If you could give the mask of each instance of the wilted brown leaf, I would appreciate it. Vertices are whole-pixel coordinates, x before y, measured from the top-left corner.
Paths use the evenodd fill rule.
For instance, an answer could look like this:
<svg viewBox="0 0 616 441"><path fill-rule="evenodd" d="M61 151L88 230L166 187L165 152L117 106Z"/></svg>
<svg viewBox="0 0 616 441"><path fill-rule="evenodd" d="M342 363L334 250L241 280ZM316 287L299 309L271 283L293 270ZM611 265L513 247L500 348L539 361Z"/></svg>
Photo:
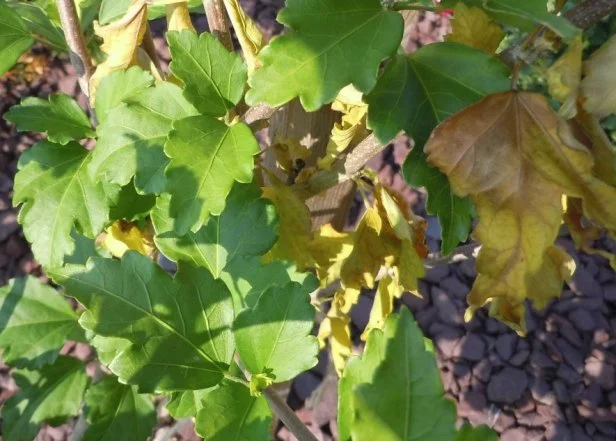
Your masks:
<svg viewBox="0 0 616 441"><path fill-rule="evenodd" d="M611 229L616 223L616 190L592 175L593 157L583 145L569 146L563 142L559 133L571 138L568 128L550 108L545 98L540 94L508 92L489 96L443 122L434 132L425 148L429 162L448 175L455 192L462 196L470 195L476 206L480 222L474 234L483 245L477 260L478 277L469 296L470 311L491 302L490 313L520 331L524 332L524 300L531 299L538 308L543 308L551 298L559 295L564 281L570 277L574 267L572 259L563 251L553 246L561 221L562 210L561 199L563 193L583 199L585 215L594 222Z"/></svg>

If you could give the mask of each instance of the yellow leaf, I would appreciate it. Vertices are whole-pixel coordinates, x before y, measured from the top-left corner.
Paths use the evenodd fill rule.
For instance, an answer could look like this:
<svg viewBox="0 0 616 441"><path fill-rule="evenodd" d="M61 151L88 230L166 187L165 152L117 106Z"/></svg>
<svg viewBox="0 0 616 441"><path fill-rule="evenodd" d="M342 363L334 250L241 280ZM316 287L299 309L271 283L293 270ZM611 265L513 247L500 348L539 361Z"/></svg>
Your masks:
<svg viewBox="0 0 616 441"><path fill-rule="evenodd" d="M133 3L122 18L105 26L100 26L96 21L94 24L95 34L102 38L103 42L101 49L107 56L106 60L97 67L95 72L90 80L90 99L92 103L94 102L96 89L101 79L114 71L124 69L137 63L137 50L142 41L146 31L147 21L147 8L145 0L140 0Z"/></svg>
<svg viewBox="0 0 616 441"><path fill-rule="evenodd" d="M326 150L325 157L319 159L318 164L319 168L325 170L329 170L337 157L349 147L358 143L367 136L368 132L366 126L366 117L368 108L366 104L362 102L362 94L350 84L341 91L332 105L332 109L342 113L342 117L341 121L334 124Z"/></svg>
<svg viewBox="0 0 616 441"><path fill-rule="evenodd" d="M326 224L316 233L314 239L309 246L310 251L314 259L318 278L321 283L321 287L325 287L332 283L340 278L340 270L343 262L349 255L353 248L353 240L352 236L346 233L341 233L335 230L330 224Z"/></svg>
<svg viewBox="0 0 616 441"><path fill-rule="evenodd" d="M394 263L398 245L395 237L383 234L384 223L378 209L372 207L367 209L352 237L354 245L352 251L342 264L340 272L342 286L359 289L363 286L373 289L376 276L383 265L390 267Z"/></svg>
<svg viewBox="0 0 616 441"><path fill-rule="evenodd" d="M594 159L594 163L593 174L600 179L612 186L616 186L616 148L609 139L598 118L580 109L575 120L579 129L588 141L584 143L591 146L589 147Z"/></svg>
<svg viewBox="0 0 616 441"><path fill-rule="evenodd" d="M245 12L237 0L224 0L224 4L236 34L250 72L259 67L258 55L263 46L267 43L263 34L259 28L249 16Z"/></svg>
<svg viewBox="0 0 616 441"><path fill-rule="evenodd" d="M135 225L131 223L123 221L117 221L107 228L107 232L102 245L114 256L118 258L122 257L126 251L133 250L138 252L143 255L148 256L154 251L153 238L151 232L143 232Z"/></svg>
<svg viewBox="0 0 616 441"><path fill-rule="evenodd" d="M375 295L373 306L371 310L368 323L364 331L361 336L361 339L365 341L370 331L374 329L383 329L386 319L390 316L393 311L394 302L394 298L400 298L404 292L395 280L390 277L384 277L379 283L377 291Z"/></svg>
<svg viewBox="0 0 616 441"><path fill-rule="evenodd" d="M614 35L595 52L590 57L584 64L585 77L582 81L581 87L584 98L584 109L590 113L602 118L616 112L616 35Z"/></svg>
<svg viewBox="0 0 616 441"><path fill-rule="evenodd" d="M490 54L494 54L498 48L505 35L502 29L495 23L490 18L482 9L472 6L467 6L463 3L458 3L455 8L454 18L452 21L452 33L446 36L444 40L459 43L482 50Z"/></svg>
<svg viewBox="0 0 616 441"><path fill-rule="evenodd" d="M581 35L573 40L563 55L548 69L547 74L548 85L550 93L553 97L562 103L562 105L559 111L560 115L567 119L573 118L577 112L577 99L581 81L582 69L582 58L583 44Z"/></svg>
<svg viewBox="0 0 616 441"><path fill-rule="evenodd" d="M296 263L299 271L303 271L307 268L315 265L308 246L313 237L310 213L306 205L290 187L275 182L271 187L263 188L263 197L271 200L276 207L280 218L278 242L274 246L264 257L264 262L272 261L276 259L291 260Z"/></svg>
<svg viewBox="0 0 616 441"><path fill-rule="evenodd" d="M329 339L332 360L337 373L340 377L347 360L352 354L352 346L349 323L348 311L345 312L341 310L341 306L345 303L345 297L346 293L344 291L336 293L330 309L327 316L321 323L318 334L318 339L322 350Z"/></svg>
<svg viewBox="0 0 616 441"><path fill-rule="evenodd" d="M448 175L453 189L460 196L470 195L476 206L480 222L473 235L483 244L477 262L478 277L469 296L470 312L492 301L489 313L521 332L525 332L524 301L530 298L538 308L543 308L551 298L559 295L564 281L570 277L574 269L573 261L567 254L553 245L559 230L562 210L561 197L565 194L583 199L585 215L594 222L611 229L616 225L616 190L592 175L593 157L582 144L571 146L564 143L560 137L573 138L566 125L551 109L546 99L538 94L509 92L489 96L443 122L435 131L425 147L429 162Z"/></svg>
<svg viewBox="0 0 616 441"><path fill-rule="evenodd" d="M196 31L192 23L188 6L187 0L179 1L166 5L166 9L167 27L168 31L174 31L189 30L196 33Z"/></svg>

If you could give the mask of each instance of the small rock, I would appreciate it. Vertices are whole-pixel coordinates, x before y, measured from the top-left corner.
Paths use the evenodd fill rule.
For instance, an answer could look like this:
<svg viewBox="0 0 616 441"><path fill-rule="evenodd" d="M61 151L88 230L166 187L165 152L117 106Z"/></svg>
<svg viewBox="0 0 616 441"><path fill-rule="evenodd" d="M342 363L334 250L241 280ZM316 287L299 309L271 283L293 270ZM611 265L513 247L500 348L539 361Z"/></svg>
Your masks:
<svg viewBox="0 0 616 441"><path fill-rule="evenodd" d="M464 275L469 281L473 281L476 277L477 276L475 268L475 260L473 259L468 259L461 262L458 267L460 273Z"/></svg>
<svg viewBox="0 0 616 441"><path fill-rule="evenodd" d="M4 212L0 212L0 242L3 242L17 231L18 231L19 227L17 221L17 216L15 212L11 211L6 211Z"/></svg>
<svg viewBox="0 0 616 441"><path fill-rule="evenodd" d="M495 343L496 350L501 358L507 362L513 355L515 351L517 342L519 338L515 334L509 333L507 334L503 334L498 337Z"/></svg>
<svg viewBox="0 0 616 441"><path fill-rule="evenodd" d="M461 394L460 396L459 403L457 408L459 417L469 419L474 425L487 423L489 415L485 410L487 406L487 401L485 395L477 391L469 391Z"/></svg>
<svg viewBox="0 0 616 441"><path fill-rule="evenodd" d="M569 318L575 327L581 331L588 332L595 329L596 325L595 321L592 316L587 310L583 309L575 309L569 313Z"/></svg>
<svg viewBox="0 0 616 441"><path fill-rule="evenodd" d="M445 291L437 287L432 287L431 291L432 295L433 303L437 311L438 317L442 322L453 325L462 325L463 321L461 313L458 309L453 301Z"/></svg>
<svg viewBox="0 0 616 441"><path fill-rule="evenodd" d="M546 439L550 441L574 441L570 429L562 422L556 422L556 423L548 425L545 435Z"/></svg>
<svg viewBox="0 0 616 441"><path fill-rule="evenodd" d="M453 295L458 298L464 299L470 291L469 287L465 284L455 277L448 277L438 283L445 291Z"/></svg>
<svg viewBox="0 0 616 441"><path fill-rule="evenodd" d="M607 423L603 422L596 422L595 425L597 428L599 432L601 432L606 435L612 439L616 439L616 425L614 424Z"/></svg>
<svg viewBox="0 0 616 441"><path fill-rule="evenodd" d="M468 334L462 338L461 343L461 351L460 353L462 357L470 361L478 361L483 359L485 351L486 346L484 341L479 335L475 334Z"/></svg>
<svg viewBox="0 0 616 441"><path fill-rule="evenodd" d="M573 424L575 425L570 426L572 436L571 441L592 441L592 438L589 437L585 431L583 427L578 424Z"/></svg>
<svg viewBox="0 0 616 441"><path fill-rule="evenodd" d="M516 423L515 417L504 411L498 411L495 422L493 428L499 432L503 432L510 428L517 424Z"/></svg>
<svg viewBox="0 0 616 441"><path fill-rule="evenodd" d="M449 276L450 272L449 265L437 265L433 267L428 269L423 279L430 282L434 283L438 283Z"/></svg>
<svg viewBox="0 0 616 441"><path fill-rule="evenodd" d="M594 408L598 407L599 403L601 402L602 396L602 391L600 386L595 383L591 383L583 392L581 396L581 403L590 408Z"/></svg>
<svg viewBox="0 0 616 441"><path fill-rule="evenodd" d="M488 333L493 334L500 334L506 332L509 330L505 325L495 319L489 318L486 321L486 329Z"/></svg>
<svg viewBox="0 0 616 441"><path fill-rule="evenodd" d="M584 369L586 376L606 390L609 391L613 390L616 386L616 368L612 365L594 357L590 357L586 362Z"/></svg>
<svg viewBox="0 0 616 441"><path fill-rule="evenodd" d="M492 366L489 360L484 358L475 365L472 371L474 376L484 383L488 381L490 378L492 370Z"/></svg>
<svg viewBox="0 0 616 441"><path fill-rule="evenodd" d="M610 402L612 405L616 405L616 391L613 391L609 393L608 398Z"/></svg>
<svg viewBox="0 0 616 441"><path fill-rule="evenodd" d="M593 343L598 346L602 346L608 343L611 339L610 335L606 330L602 329L598 329L594 332L593 339Z"/></svg>
<svg viewBox="0 0 616 441"><path fill-rule="evenodd" d="M556 338L555 344L563 358L571 367L579 372L582 372L584 363L583 358L580 352L565 340L561 338Z"/></svg>
<svg viewBox="0 0 616 441"><path fill-rule="evenodd" d="M560 363L556 372L556 375L568 385L573 385L582 381L581 375L576 371L567 365L568 364Z"/></svg>
<svg viewBox="0 0 616 441"><path fill-rule="evenodd" d="M531 352L527 349L523 349L525 350L519 350L509 361L510 364L516 367L519 367L523 365L528 360L530 353Z"/></svg>
<svg viewBox="0 0 616 441"><path fill-rule="evenodd" d="M546 353L541 350L534 349L530 357L530 362L532 366L539 369L554 368L556 367L556 363L549 357L548 357Z"/></svg>
<svg viewBox="0 0 616 441"><path fill-rule="evenodd" d="M492 377L488 383L487 394L490 401L500 403L511 404L520 399L524 393L528 386L528 377L524 371L511 367L505 367L502 371Z"/></svg>
<svg viewBox="0 0 616 441"><path fill-rule="evenodd" d="M556 380L552 383L552 387L556 396L556 398L559 403L566 404L570 402L570 398L569 391L565 383L560 380Z"/></svg>
<svg viewBox="0 0 616 441"><path fill-rule="evenodd" d="M569 285L576 294L591 297L602 297L603 293L603 289L591 274L583 266L576 269L572 282Z"/></svg>
<svg viewBox="0 0 616 441"><path fill-rule="evenodd" d="M445 359L449 359L458 358L460 351L459 347L460 345L460 341L459 334L455 333L442 333L435 339L435 343L438 349L442 354Z"/></svg>
<svg viewBox="0 0 616 441"><path fill-rule="evenodd" d="M555 402L555 396L547 382L540 378L534 378L531 382L530 388L531 392L533 398L540 403L548 405L553 405Z"/></svg>
<svg viewBox="0 0 616 441"><path fill-rule="evenodd" d="M616 283L611 283L611 284L604 286L604 296L605 300L609 302L616 303Z"/></svg>
<svg viewBox="0 0 616 441"><path fill-rule="evenodd" d="M502 434L499 441L528 441L527 435L527 431L524 429L519 427L515 428L509 429Z"/></svg>

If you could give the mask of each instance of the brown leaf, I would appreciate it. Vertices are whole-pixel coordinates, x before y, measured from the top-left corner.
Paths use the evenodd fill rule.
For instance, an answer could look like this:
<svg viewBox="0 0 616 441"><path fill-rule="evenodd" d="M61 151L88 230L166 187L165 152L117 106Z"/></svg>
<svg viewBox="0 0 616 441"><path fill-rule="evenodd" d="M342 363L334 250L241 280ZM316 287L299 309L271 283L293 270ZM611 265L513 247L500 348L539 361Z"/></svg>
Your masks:
<svg viewBox="0 0 616 441"><path fill-rule="evenodd" d="M474 234L483 245L477 260L478 277L469 296L470 312L490 302L490 313L520 331L524 332L524 300L531 299L539 309L544 307L551 298L559 295L564 281L570 277L574 266L571 257L553 245L559 229L562 214L561 197L565 194L583 199L585 216L599 224L610 228L616 225L616 190L592 175L593 157L581 143L570 147L560 137L573 138L567 126L551 109L545 98L540 94L508 92L489 96L443 122L434 132L425 148L429 162L448 175L455 192L462 196L470 195L476 206L480 222Z"/></svg>

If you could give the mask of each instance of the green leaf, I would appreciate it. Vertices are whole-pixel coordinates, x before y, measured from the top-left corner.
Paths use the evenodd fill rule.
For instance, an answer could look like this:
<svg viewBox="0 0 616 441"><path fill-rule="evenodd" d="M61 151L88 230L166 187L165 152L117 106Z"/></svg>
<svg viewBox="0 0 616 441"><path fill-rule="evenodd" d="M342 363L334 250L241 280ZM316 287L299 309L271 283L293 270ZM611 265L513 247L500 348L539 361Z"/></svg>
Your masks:
<svg viewBox="0 0 616 441"><path fill-rule="evenodd" d="M132 0L102 0L99 12L99 22L103 25L107 24L122 17L124 15L131 4Z"/></svg>
<svg viewBox="0 0 616 441"><path fill-rule="evenodd" d="M12 68L22 54L30 48L34 42L26 25L17 13L11 9L8 5L0 3L0 76Z"/></svg>
<svg viewBox="0 0 616 441"><path fill-rule="evenodd" d="M459 430L455 439L457 441L499 441L498 434L487 426L483 425L476 427L472 427L470 424L466 423Z"/></svg>
<svg viewBox="0 0 616 441"><path fill-rule="evenodd" d="M121 260L92 258L86 267L70 266L50 272L51 277L66 288L68 294L76 298L87 310L80 319L80 324L86 329L103 336L129 340L132 344L118 351L109 367L123 382L138 385L141 392L203 389L218 384L223 377L233 356L233 338L230 328L234 316L231 297L224 284L215 280L207 270L180 264L175 280L148 258L130 250ZM112 353L113 345L106 350Z"/></svg>
<svg viewBox="0 0 616 441"><path fill-rule="evenodd" d="M246 101L251 105L264 102L274 107L279 106L298 96L306 110L313 111L334 100L340 90L351 83L359 90L365 93L370 91L375 85L377 72L381 61L395 52L399 45L403 34L403 20L400 14L383 8L379 0L287 0L286 7L277 15L279 21L293 30L275 39L261 51L259 57L262 67L256 70L249 80L251 89L246 96Z"/></svg>
<svg viewBox="0 0 616 441"><path fill-rule="evenodd" d="M199 411L203 408L203 400L212 388L199 390L178 392L173 393L166 407L170 414L176 419L195 417Z"/></svg>
<svg viewBox="0 0 616 441"><path fill-rule="evenodd" d="M78 325L77 320L77 315L63 298L52 287L43 284L33 277L28 277L20 279L11 279L7 286L0 287L0 348L2 348L2 359L7 363L18 367L39 368L45 364L54 362L68 337Z"/></svg>
<svg viewBox="0 0 616 441"><path fill-rule="evenodd" d="M110 220L118 220L122 219L130 221L141 219L147 216L154 207L156 203L156 197L153 195L141 195L136 192L135 186L132 181L129 184L121 188L118 193L113 196L113 204L110 211Z"/></svg>
<svg viewBox="0 0 616 441"><path fill-rule="evenodd" d="M32 97L28 97L22 100L20 104L12 107L4 116L6 120L12 122L20 132L30 131L46 133L50 141L64 145L73 140L78 140L94 136L95 133L91 126L87 116L75 100L66 94L51 95L48 100Z"/></svg>
<svg viewBox="0 0 616 441"><path fill-rule="evenodd" d="M206 32L198 36L193 31L185 30L179 32L167 32L167 38L172 59L170 68L174 75L185 84L184 95L202 114L213 116L223 116L239 102L243 95L247 77L247 68L238 53L229 52L217 38L211 34Z"/></svg>
<svg viewBox="0 0 616 441"><path fill-rule="evenodd" d="M481 2L483 7L494 20L519 28L525 31L532 31L535 26L540 25L546 26L560 36L567 42L573 40L581 31L565 18L548 12L547 7L547 2L534 0L471 0L467 3L474 4Z"/></svg>
<svg viewBox="0 0 616 441"><path fill-rule="evenodd" d="M270 201L262 198L260 189L253 184L236 184L227 198L226 206L221 215L209 217L204 225L195 233L190 231L184 235L178 235L173 230L173 219L169 213L169 198L167 194L158 198L156 210L152 214L152 219L156 233L155 243L165 256L175 261L183 260L199 267L207 268L217 279L229 262L237 256L257 256L263 254L271 248L277 239L277 228L278 220L274 206Z"/></svg>
<svg viewBox="0 0 616 441"><path fill-rule="evenodd" d="M91 154L79 144L72 142L63 146L45 141L38 143L21 156L14 186L14 204L23 204L19 219L23 226L26 237L31 243L35 257L43 266L61 266L65 255L71 255L75 249L74 241L71 237L71 232L74 226L78 233L93 239L100 233L108 220L109 204L102 184L92 180L86 170Z"/></svg>
<svg viewBox="0 0 616 441"><path fill-rule="evenodd" d="M386 326L393 326L388 323L393 321L395 329L394 336L387 341L385 358L376 370L370 383L365 383L355 387L353 393L354 416L352 426L353 441L434 441L453 441L455 437L455 425L456 417L455 404L444 397L444 392L434 355L426 351L423 336L411 314L407 309L403 308L399 315L391 316Z"/></svg>
<svg viewBox="0 0 616 441"><path fill-rule="evenodd" d="M346 364L338 386L338 429L340 441L351 441L351 434L353 419L353 392L354 388L360 385L370 383L378 366L384 362L386 353L386 348L388 341L392 339L397 329L397 321L390 319L386 322L383 330L379 329L374 329L369 333L364 351L361 357L355 356L349 359Z"/></svg>
<svg viewBox="0 0 616 441"><path fill-rule="evenodd" d="M71 236L74 241L74 250L72 254L65 256L64 261L65 265L67 263L85 265L87 261L90 257L101 256L94 239L87 238L79 234L74 230L71 231Z"/></svg>
<svg viewBox="0 0 616 441"><path fill-rule="evenodd" d="M242 123L235 124L230 127L217 119L207 116L195 116L176 121L165 145L165 153L171 158L165 172L168 182L168 191L171 195L170 214L175 219L174 230L182 236L190 230L197 231L205 223L209 215L220 215L225 207L225 201L230 192L234 182L247 183L252 182L254 162L253 156L260 152L259 145L249 127Z"/></svg>
<svg viewBox="0 0 616 441"><path fill-rule="evenodd" d="M262 266L259 256L238 256L229 262L220 276L221 280L225 282L234 299L234 307L237 313L246 308L253 308L261 294L271 287L282 287L291 282L302 284L306 292L312 292L320 286L317 278L310 272L302 273L297 271L296 266L288 262L277 260Z"/></svg>
<svg viewBox="0 0 616 441"><path fill-rule="evenodd" d="M164 169L168 161L163 150L164 145L174 120L196 114L196 110L183 98L180 88L171 83L163 82L127 98L125 103L112 109L97 128L98 140L89 169L91 176L103 177L105 181L125 186L134 178L138 192L144 194L157 194L164 191L166 183ZM117 80L108 86L113 88L123 76L111 77Z"/></svg>
<svg viewBox="0 0 616 441"><path fill-rule="evenodd" d="M75 358L60 356L53 365L48 365L37 371L18 370L12 374L21 391L5 402L2 414L3 418L2 435L4 441L32 441L38 432L42 423L46 421L53 426L57 426L63 423L69 418L78 414L81 406L82 399L88 380L83 363Z"/></svg>
<svg viewBox="0 0 616 441"><path fill-rule="evenodd" d="M116 357L122 354L123 351L130 347L131 343L130 341L122 338L104 337L99 334L92 336L89 343L96 349L99 361L106 365L111 365ZM89 330L88 334L92 334Z"/></svg>
<svg viewBox="0 0 616 441"><path fill-rule="evenodd" d="M459 44L446 42L428 45L409 56L397 56L389 64L374 89L365 99L369 106L368 123L378 138L384 143L391 141L399 131L406 131L415 140L415 146L404 165L404 175L411 185L427 187L428 196L427 211L438 215L442 228L442 249L444 254L449 254L460 242L465 241L468 235L474 210L471 201L454 195L444 174L428 165L423 154L423 147L433 129L443 120L479 100L485 95L509 89L508 70L501 62L482 51Z"/></svg>
<svg viewBox="0 0 616 441"><path fill-rule="evenodd" d="M269 441L271 437L270 428L272 424L272 416L265 396L255 397L251 396L248 388L241 384L225 381L217 388L207 393L202 403L203 407L196 416L196 432L202 437L210 441L228 441L232 440L245 441Z"/></svg>
<svg viewBox="0 0 616 441"><path fill-rule="evenodd" d="M147 89L152 85L154 80L150 73L146 72L136 65L128 69L116 71L107 76L103 77L96 91L96 98L95 109L98 121L101 123L106 119L109 111L119 106L127 100L141 93Z"/></svg>
<svg viewBox="0 0 616 441"><path fill-rule="evenodd" d="M115 377L107 377L89 388L85 397L85 415L89 426L83 437L83 441L145 441L151 434L156 422L156 412L151 400L148 396L138 394L136 388L131 386L120 384Z"/></svg>
<svg viewBox="0 0 616 441"><path fill-rule="evenodd" d="M30 33L38 39L60 51L66 51L67 49L65 38L61 27L52 21L44 9L39 5L35 3L12 2L8 4L19 16L23 21Z"/></svg>
<svg viewBox="0 0 616 441"><path fill-rule="evenodd" d="M253 375L266 373L278 383L287 381L316 365L319 348L316 338L310 334L313 326L315 311L304 288L299 283L289 283L283 287L272 287L262 294L254 307L243 311L236 318L233 328L238 353L246 369Z"/></svg>

